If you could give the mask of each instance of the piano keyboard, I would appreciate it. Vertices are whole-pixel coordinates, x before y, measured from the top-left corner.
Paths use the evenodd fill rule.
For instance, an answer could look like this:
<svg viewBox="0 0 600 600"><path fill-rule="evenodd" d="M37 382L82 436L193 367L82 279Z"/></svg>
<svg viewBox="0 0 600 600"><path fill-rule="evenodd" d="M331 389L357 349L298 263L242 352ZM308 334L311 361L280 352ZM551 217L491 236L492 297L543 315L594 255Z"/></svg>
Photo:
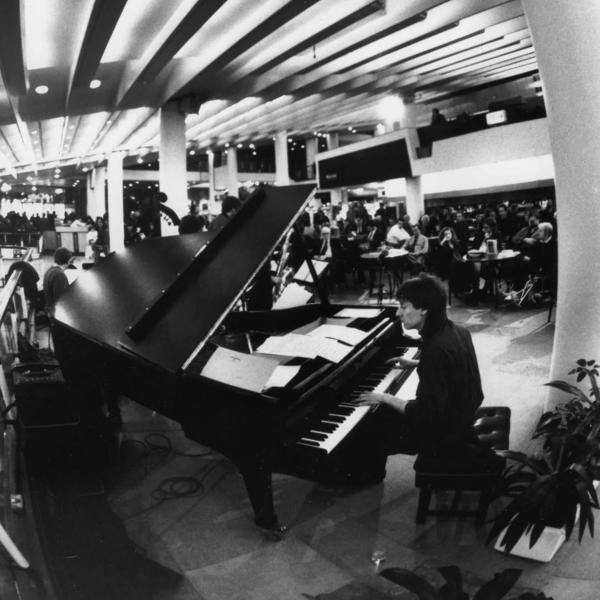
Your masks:
<svg viewBox="0 0 600 600"><path fill-rule="evenodd" d="M367 406L357 406L358 398L363 394L369 392L383 393L387 392L391 393L394 383L404 370L384 365L380 365L372 372L367 375L346 397L327 409L326 413L316 417L311 424L309 430L301 435L296 444L310 447L330 454L337 446L353 429L369 411L373 407ZM418 382L418 375L415 367L395 395L404 399L414 399ZM418 352L417 348L409 347L402 356L413 360Z"/></svg>

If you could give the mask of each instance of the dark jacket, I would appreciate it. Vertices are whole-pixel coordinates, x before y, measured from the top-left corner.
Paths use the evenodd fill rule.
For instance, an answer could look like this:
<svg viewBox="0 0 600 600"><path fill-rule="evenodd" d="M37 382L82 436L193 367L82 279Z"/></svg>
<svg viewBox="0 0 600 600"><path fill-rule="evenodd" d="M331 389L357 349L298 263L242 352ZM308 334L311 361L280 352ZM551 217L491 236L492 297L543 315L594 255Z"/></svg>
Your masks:
<svg viewBox="0 0 600 600"><path fill-rule="evenodd" d="M449 320L445 320L441 325L426 335L424 331L422 352L417 370L419 377L416 399L408 402L405 413L420 452L438 451L459 446L472 438L472 426L476 409L480 406L483 400L483 395L478 364L470 333L464 328L455 324Z"/></svg>
<svg viewBox="0 0 600 600"><path fill-rule="evenodd" d="M63 292L68 288L69 284L68 280L62 268L56 265L52 265L45 273L43 281L43 287L46 304L46 308L49 310L53 310L55 303Z"/></svg>

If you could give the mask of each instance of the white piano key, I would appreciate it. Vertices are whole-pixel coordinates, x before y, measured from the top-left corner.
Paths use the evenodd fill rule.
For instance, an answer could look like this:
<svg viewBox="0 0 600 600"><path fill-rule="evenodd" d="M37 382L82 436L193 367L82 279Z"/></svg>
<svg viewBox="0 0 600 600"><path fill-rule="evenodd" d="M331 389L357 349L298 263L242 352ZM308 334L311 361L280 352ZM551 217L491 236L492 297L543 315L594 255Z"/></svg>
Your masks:
<svg viewBox="0 0 600 600"><path fill-rule="evenodd" d="M376 378L379 382L374 387L363 384L369 377L365 378L345 399L340 401L337 405L353 410L349 415L335 414L335 405L327 415L342 418L344 422L330 421L324 418L319 421L335 427L334 432L326 432L318 429L318 424L313 426L312 432L327 436L326 440L316 440L305 437L300 438L297 444L319 449L329 454L353 429L371 409L371 406L358 406L350 401L348 397L357 399L364 393L372 392L377 393L385 393L404 370L392 367L384 371L383 377ZM418 383L418 376L415 368L402 385L400 389L395 395L400 398L411 399L415 397ZM414 359L419 349L411 347L403 354L403 358Z"/></svg>

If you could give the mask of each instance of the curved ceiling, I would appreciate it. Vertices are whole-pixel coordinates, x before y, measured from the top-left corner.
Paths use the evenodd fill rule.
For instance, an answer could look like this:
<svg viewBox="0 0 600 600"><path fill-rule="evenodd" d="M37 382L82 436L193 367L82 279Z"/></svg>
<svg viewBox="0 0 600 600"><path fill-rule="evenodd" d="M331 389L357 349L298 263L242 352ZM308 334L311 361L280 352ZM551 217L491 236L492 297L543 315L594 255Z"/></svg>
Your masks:
<svg viewBox="0 0 600 600"><path fill-rule="evenodd" d="M380 119L380 100L394 93L418 103L437 102L462 92L537 72L535 56L520 0L269 0L64 0L1 0L0 11L0 175L38 172L67 164L76 165L101 160L105 154L118 149L134 154L158 145L159 109L167 101L178 101L186 112L187 139L201 149L215 148L227 142L261 141L283 130L300 135L316 130L329 131L362 124L375 125Z"/></svg>

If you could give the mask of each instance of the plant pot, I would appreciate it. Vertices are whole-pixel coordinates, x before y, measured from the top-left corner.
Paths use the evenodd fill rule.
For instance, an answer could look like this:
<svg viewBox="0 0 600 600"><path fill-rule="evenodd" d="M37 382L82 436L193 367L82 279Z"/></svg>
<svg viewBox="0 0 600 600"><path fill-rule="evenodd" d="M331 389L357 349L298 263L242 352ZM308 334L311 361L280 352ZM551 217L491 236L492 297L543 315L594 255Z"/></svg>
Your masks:
<svg viewBox="0 0 600 600"><path fill-rule="evenodd" d="M536 543L530 549L530 536L531 532L523 534L509 553L509 554L542 562L549 562L554 556L566 539L566 530L564 526L546 526ZM494 549L504 553L504 548L499 544L506 532L506 527L498 536L495 543ZM598 490L600 484L600 480L593 480L594 489ZM575 524L577 524L579 517L579 509L578 507L575 519Z"/></svg>
<svg viewBox="0 0 600 600"><path fill-rule="evenodd" d="M509 554L542 562L549 562L554 556L566 539L565 527L552 527L548 526L544 530L535 544L530 549L530 533L522 535ZM506 529L500 533L493 548L504 553L504 550L500 543L506 531Z"/></svg>

